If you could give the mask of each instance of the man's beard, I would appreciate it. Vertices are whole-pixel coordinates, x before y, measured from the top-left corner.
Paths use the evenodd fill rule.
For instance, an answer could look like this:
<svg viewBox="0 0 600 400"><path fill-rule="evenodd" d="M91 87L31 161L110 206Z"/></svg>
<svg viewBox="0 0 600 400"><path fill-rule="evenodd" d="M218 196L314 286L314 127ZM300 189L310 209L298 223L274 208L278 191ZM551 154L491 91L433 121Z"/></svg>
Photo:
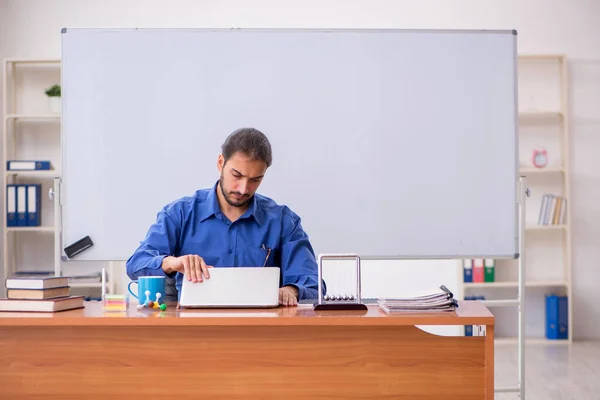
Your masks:
<svg viewBox="0 0 600 400"><path fill-rule="evenodd" d="M219 183L223 197L224 197L228 204L234 207L243 207L247 205L251 200L253 196L248 196L248 198L239 202L237 202L231 198L230 197L225 191L223 184L223 177L221 176ZM237 192L231 192L231 194L236 194L241 196L241 193Z"/></svg>

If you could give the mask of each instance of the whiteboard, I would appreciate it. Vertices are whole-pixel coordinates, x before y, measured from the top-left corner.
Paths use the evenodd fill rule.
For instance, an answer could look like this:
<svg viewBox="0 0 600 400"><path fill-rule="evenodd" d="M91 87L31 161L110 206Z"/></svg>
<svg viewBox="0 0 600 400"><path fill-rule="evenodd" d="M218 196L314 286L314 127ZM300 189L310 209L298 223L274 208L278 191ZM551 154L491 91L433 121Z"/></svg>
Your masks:
<svg viewBox="0 0 600 400"><path fill-rule="evenodd" d="M200 188L212 187L218 178L216 162L224 137L239 127L255 126L270 138L274 160L258 192L288 206L300 216L316 253L355 253L364 258L501 258L518 256L518 179L516 33L512 31L350 30L174 29L66 29L62 34L62 71L63 99L61 203L63 248L89 234L95 245L75 257L80 260L126 260L132 254L163 206Z"/></svg>

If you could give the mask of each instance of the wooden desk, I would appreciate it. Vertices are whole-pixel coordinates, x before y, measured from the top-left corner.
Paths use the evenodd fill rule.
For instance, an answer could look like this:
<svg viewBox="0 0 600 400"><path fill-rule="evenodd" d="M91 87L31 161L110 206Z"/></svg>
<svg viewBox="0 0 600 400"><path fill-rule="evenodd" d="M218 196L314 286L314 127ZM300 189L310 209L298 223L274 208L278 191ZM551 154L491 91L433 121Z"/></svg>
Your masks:
<svg viewBox="0 0 600 400"><path fill-rule="evenodd" d="M0 313L0 399L44 398L77 399L103 398L154 399L235 399L248 398L285 400L290 399L493 399L494 393L494 316L479 302L462 301L457 313L387 315L373 305L365 315L354 312L315 312L307 306L266 310L176 310L173 304L165 311L131 309L126 313L103 313L99 303L90 303L83 309L50 314L28 313ZM466 325L486 325L486 337L444 337L426 333L413 325Z"/></svg>

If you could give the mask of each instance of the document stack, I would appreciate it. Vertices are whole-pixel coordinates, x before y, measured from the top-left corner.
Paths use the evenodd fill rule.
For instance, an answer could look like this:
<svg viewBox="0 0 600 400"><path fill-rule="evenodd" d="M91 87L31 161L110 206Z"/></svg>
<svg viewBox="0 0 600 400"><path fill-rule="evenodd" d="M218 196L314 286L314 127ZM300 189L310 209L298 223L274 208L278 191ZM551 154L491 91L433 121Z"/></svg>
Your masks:
<svg viewBox="0 0 600 400"><path fill-rule="evenodd" d="M71 296L68 277L16 277L6 279L7 298L0 299L0 311L35 312L54 312L85 307L83 304L84 296Z"/></svg>
<svg viewBox="0 0 600 400"><path fill-rule="evenodd" d="M381 309L388 314L395 313L413 313L436 312L443 312L454 311L458 306L458 302L454 298L452 292L443 285L440 286L441 292L420 296L404 298L386 298L378 299L378 304Z"/></svg>

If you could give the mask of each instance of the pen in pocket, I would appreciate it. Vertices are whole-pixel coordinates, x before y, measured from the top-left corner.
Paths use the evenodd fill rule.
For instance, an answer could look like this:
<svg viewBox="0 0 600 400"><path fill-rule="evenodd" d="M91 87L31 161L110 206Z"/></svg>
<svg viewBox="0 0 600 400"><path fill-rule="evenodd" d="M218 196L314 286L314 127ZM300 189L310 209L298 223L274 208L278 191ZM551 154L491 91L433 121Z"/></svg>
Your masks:
<svg viewBox="0 0 600 400"><path fill-rule="evenodd" d="M267 252L264 262L262 267L265 267L271 252L271 248L266 247L265 244L262 244L261 249L266 250Z"/></svg>

